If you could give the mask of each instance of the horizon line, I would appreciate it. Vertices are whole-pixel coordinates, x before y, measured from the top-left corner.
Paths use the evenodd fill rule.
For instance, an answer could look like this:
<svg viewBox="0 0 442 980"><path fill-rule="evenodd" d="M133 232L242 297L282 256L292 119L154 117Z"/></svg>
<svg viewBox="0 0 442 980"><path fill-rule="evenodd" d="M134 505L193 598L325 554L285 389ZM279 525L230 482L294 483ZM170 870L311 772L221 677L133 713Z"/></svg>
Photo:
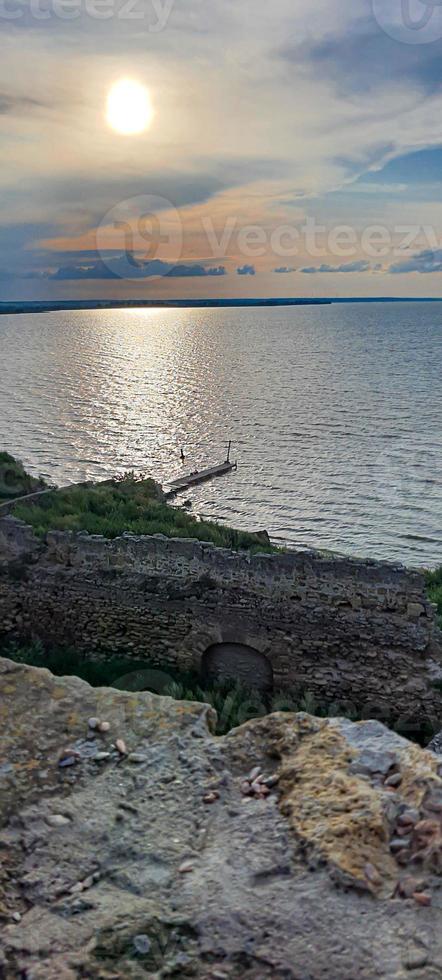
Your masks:
<svg viewBox="0 0 442 980"><path fill-rule="evenodd" d="M221 307L323 305L354 303L442 302L442 297L389 296L311 297L222 297L174 299L162 298L158 299L130 298L119 299L113 298L88 299L0 300L0 313L6 314L27 311L55 312L70 308L74 310L104 308L168 308L179 307L183 308L202 307L212 308Z"/></svg>

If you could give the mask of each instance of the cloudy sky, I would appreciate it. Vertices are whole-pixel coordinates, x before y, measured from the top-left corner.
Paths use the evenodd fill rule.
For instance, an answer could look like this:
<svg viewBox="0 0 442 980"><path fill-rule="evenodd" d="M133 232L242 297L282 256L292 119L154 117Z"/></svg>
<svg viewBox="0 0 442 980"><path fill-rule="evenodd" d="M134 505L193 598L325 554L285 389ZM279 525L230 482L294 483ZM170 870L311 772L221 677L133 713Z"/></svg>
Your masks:
<svg viewBox="0 0 442 980"><path fill-rule="evenodd" d="M0 0L0 145L1 149L0 298L272 296L439 296L442 290L442 5L413 0L284 0L73 0ZM146 88L154 111L150 126L136 135L121 134L106 116L109 91L125 78Z"/></svg>

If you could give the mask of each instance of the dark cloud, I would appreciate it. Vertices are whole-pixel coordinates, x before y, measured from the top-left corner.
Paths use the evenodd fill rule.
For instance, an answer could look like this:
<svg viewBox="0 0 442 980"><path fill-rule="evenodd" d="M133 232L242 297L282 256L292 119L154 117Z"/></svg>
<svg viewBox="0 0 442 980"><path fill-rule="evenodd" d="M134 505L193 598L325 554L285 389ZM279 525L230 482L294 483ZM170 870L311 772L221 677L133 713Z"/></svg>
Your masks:
<svg viewBox="0 0 442 980"><path fill-rule="evenodd" d="M240 276L245 276L249 275L251 276L255 276L256 272L255 268L253 265L249 265L245 264L244 266L237 268L237 274Z"/></svg>
<svg viewBox="0 0 442 980"><path fill-rule="evenodd" d="M323 263L321 266L313 266L302 268L300 271L307 274L326 273L348 273L365 272L371 269L370 263L364 260L356 261L335 266Z"/></svg>
<svg viewBox="0 0 442 980"><path fill-rule="evenodd" d="M47 272L46 278L59 281L132 279L146 279L154 277L179 278L224 276L226 272L225 266L213 267L207 267L200 264L186 264L182 263L172 264L157 260L145 262L136 259L130 255L122 255L104 261L100 260L90 263L85 262L79 265L73 264L59 267L55 272ZM41 274L34 274L39 278Z"/></svg>
<svg viewBox="0 0 442 980"><path fill-rule="evenodd" d="M62 259L63 261L76 260L84 263L90 260L99 261L110 258L121 256L121 247L118 249L101 249L99 253L96 249L76 249L50 252L46 251L44 253L45 263L50 262L57 265Z"/></svg>
<svg viewBox="0 0 442 980"><path fill-rule="evenodd" d="M18 113L22 114L27 112L31 112L45 107L45 103L39 101L30 97L10 94L0 91L0 115L14 115Z"/></svg>
<svg viewBox="0 0 442 980"><path fill-rule="evenodd" d="M52 181L41 188L42 195L39 200L48 199L49 207L78 207L88 212L91 228L102 221L113 208L119 207L134 198L140 197L140 207L147 209L150 197L156 211L165 210L171 207L178 209L185 206L202 203L218 192L224 190L225 186L220 178L205 174L186 175L162 170L143 176L126 175L114 178L98 177L72 178L68 180ZM112 222L111 214L108 222Z"/></svg>
<svg viewBox="0 0 442 980"><path fill-rule="evenodd" d="M77 266L73 265L63 266L59 267L55 272L49 272L46 277L51 280L64 281L118 279L122 277L110 266L100 262L90 265L81 265Z"/></svg>
<svg viewBox="0 0 442 980"><path fill-rule="evenodd" d="M53 178L36 180L32 186L32 198L48 207L49 213L60 213L61 206L66 209L75 208L75 213L85 214L88 218L89 227L96 227L112 209L136 197L162 198L164 202L158 201L158 211L171 206L177 209L191 205L204 203L219 193L241 185L253 175L254 180L286 175L291 166L277 159L244 158L240 162L229 159L221 163L200 156L196 161L194 173L186 173L170 168L141 173L124 173L120 176L108 176L102 173L98 175L71 176L67 179ZM20 188L19 202L26 200L27 186Z"/></svg>
<svg viewBox="0 0 442 980"><path fill-rule="evenodd" d="M435 250L425 250L409 258L394 264L390 265L388 271L393 274L401 274L415 272L425 274L438 272L442 272L442 248Z"/></svg>
<svg viewBox="0 0 442 980"><path fill-rule="evenodd" d="M93 231L103 222L113 223L112 208L137 196L141 198L140 207L146 206L146 198L153 197L155 209L159 212L171 206L178 210L177 223L180 208L206 202L219 191L225 189L220 178L202 173L191 175L162 171L152 173L146 177L130 175L114 178L108 177L91 177L63 179L38 179L31 183L25 182L8 189L7 202L9 210L17 216L17 223L0 226L0 263L3 268L13 263L18 268L17 275L22 276L24 268L31 273L42 268L68 266L72 258L80 267L93 266L95 260L118 256L122 249L103 251L99 254L94 250L67 250L62 252L40 246L38 242L65 237L74 238L78 235ZM31 217L36 208L48 219L37 224ZM98 278L95 268L82 272L82 278ZM56 278L71 279L70 271L67 267ZM105 278L114 278L105 272Z"/></svg>
<svg viewBox="0 0 442 980"><path fill-rule="evenodd" d="M224 266L212 267L207 268L201 265L192 265L178 264L171 269L166 275L169 277L191 277L222 276L226 275L226 270Z"/></svg>
<svg viewBox="0 0 442 980"><path fill-rule="evenodd" d="M398 81L414 80L421 88L430 93L438 90L442 83L442 66L439 46L424 44L401 44L389 37L371 17L354 20L345 33L332 35L318 42L288 45L280 51L281 58L298 68L300 63L308 64L318 73L336 82L341 91L359 93Z"/></svg>
<svg viewBox="0 0 442 980"><path fill-rule="evenodd" d="M23 278L29 274L33 277L41 266L41 257L38 251L28 248L29 242L39 237L54 234L55 230L54 225L35 223L29 221L29 223L11 224L0 225L0 263L3 271L1 277L2 281L13 278ZM8 193L8 204L12 195Z"/></svg>
<svg viewBox="0 0 442 980"><path fill-rule="evenodd" d="M273 269L274 273L281 274L287 274L295 272L295 268L293 267L286 267L282 266L284 267L280 267Z"/></svg>

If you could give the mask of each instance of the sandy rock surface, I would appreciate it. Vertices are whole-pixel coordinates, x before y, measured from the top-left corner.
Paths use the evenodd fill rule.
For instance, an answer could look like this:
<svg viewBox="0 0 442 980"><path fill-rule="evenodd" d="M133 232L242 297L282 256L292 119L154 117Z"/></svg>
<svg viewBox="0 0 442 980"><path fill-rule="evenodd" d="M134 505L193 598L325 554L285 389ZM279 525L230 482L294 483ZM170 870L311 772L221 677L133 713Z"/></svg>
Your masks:
<svg viewBox="0 0 442 980"><path fill-rule="evenodd" d="M42 980L191 977L209 980L431 980L442 977L442 797L441 760L373 722L360 723L281 714L254 721L220 739L211 734L211 709L199 704L181 703L147 694L127 694L113 689L91 689L86 683L0 660L0 977Z"/></svg>

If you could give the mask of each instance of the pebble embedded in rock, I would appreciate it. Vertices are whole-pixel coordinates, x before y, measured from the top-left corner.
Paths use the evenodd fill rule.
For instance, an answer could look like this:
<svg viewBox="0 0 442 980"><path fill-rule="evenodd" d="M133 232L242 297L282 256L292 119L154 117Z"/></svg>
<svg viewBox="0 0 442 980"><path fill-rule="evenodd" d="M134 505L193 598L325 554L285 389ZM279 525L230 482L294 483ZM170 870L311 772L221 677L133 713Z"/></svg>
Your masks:
<svg viewBox="0 0 442 980"><path fill-rule="evenodd" d="M275 775L270 776L264 778L264 783L268 788L272 788L276 786L278 784L279 780L279 776L275 774Z"/></svg>
<svg viewBox="0 0 442 980"><path fill-rule="evenodd" d="M133 752L135 753L130 753L128 756L128 761L131 762L139 764L143 763L147 761L147 756L144 755L140 753L137 753Z"/></svg>
<svg viewBox="0 0 442 980"><path fill-rule="evenodd" d="M98 729L100 733L106 733L110 731L110 723L105 721L100 721L98 725Z"/></svg>
<svg viewBox="0 0 442 980"><path fill-rule="evenodd" d="M118 803L118 807L127 811L133 814L138 814L139 810L137 807L130 803L126 801L121 801Z"/></svg>
<svg viewBox="0 0 442 980"><path fill-rule="evenodd" d="M404 964L407 970L411 970L410 971L419 969L427 965L428 961L428 956L426 952L417 949L414 951L410 951Z"/></svg>
<svg viewBox="0 0 442 980"><path fill-rule="evenodd" d="M437 820L424 819L415 825L414 829L414 833L422 843L427 843L433 838L438 838L440 831L440 827Z"/></svg>
<svg viewBox="0 0 442 980"><path fill-rule="evenodd" d="M63 757L59 760L58 765L61 769L62 768L73 766L77 764L78 760L78 756L68 755Z"/></svg>
<svg viewBox="0 0 442 980"><path fill-rule="evenodd" d="M193 865L191 861L187 860L182 863L178 869L178 870L180 874L184 874L189 873L193 871Z"/></svg>
<svg viewBox="0 0 442 980"><path fill-rule="evenodd" d="M261 771L261 767L257 766L249 773L247 778L243 780L240 786L242 795L246 797L264 798L270 795L271 789L278 783L279 779L278 775L266 776Z"/></svg>
<svg viewBox="0 0 442 980"><path fill-rule="evenodd" d="M251 785L251 792L254 794L255 798L261 799L265 798L270 795L270 790L268 786L261 782L257 780Z"/></svg>
<svg viewBox="0 0 442 980"><path fill-rule="evenodd" d="M69 889L70 894L73 895L81 893L84 889L84 887L83 882L78 882Z"/></svg>
<svg viewBox="0 0 442 980"><path fill-rule="evenodd" d="M370 881L373 885L378 886L381 884L382 880L381 876L376 868L370 863L366 863L364 871L365 875L368 881Z"/></svg>
<svg viewBox="0 0 442 980"><path fill-rule="evenodd" d="M120 755L126 755L127 751L126 744L123 739L117 739L115 744L115 748L116 748Z"/></svg>
<svg viewBox="0 0 442 980"><path fill-rule="evenodd" d="M405 837L409 836L412 832L413 828L414 825L413 825L409 823L408 824L401 826L397 826L396 831L397 835L400 837Z"/></svg>
<svg viewBox="0 0 442 980"><path fill-rule="evenodd" d="M22 922L21 921L21 914L18 912L14 912L12 915L12 920L16 923Z"/></svg>
<svg viewBox="0 0 442 980"><path fill-rule="evenodd" d="M420 812L416 809L410 809L404 811L398 818L397 822L399 826L407 826L414 825L418 823L420 819Z"/></svg>
<svg viewBox="0 0 442 980"><path fill-rule="evenodd" d="M134 937L133 944L135 949L139 954L144 955L148 954L151 948L151 942L148 936L144 934L141 934Z"/></svg>
<svg viewBox="0 0 442 980"><path fill-rule="evenodd" d="M100 724L100 720L99 719L95 717L91 717L88 721L88 727L92 730L98 729Z"/></svg>
<svg viewBox="0 0 442 980"><path fill-rule="evenodd" d="M203 797L203 802L206 804L212 804L218 800L220 795L217 791L214 791L207 794Z"/></svg>
<svg viewBox="0 0 442 980"><path fill-rule="evenodd" d="M410 860L410 851L408 847L406 849L396 852L395 855L397 863L403 867L407 866Z"/></svg>
<svg viewBox="0 0 442 980"><path fill-rule="evenodd" d="M403 837L399 837L397 838L393 838L390 843L390 849L393 853L398 852L405 849L409 846L410 842L409 838Z"/></svg>
<svg viewBox="0 0 442 980"><path fill-rule="evenodd" d="M432 902L431 896L429 894L420 892L415 892L412 896L415 902L420 905L424 907L431 906Z"/></svg>
<svg viewBox="0 0 442 980"><path fill-rule="evenodd" d="M425 881L409 876L401 880L398 884L397 891L400 896L404 898L409 898L414 897L415 894L422 893L425 886Z"/></svg>
<svg viewBox="0 0 442 980"><path fill-rule="evenodd" d="M110 753L105 751L101 751L103 752L97 752L95 756L93 758L94 761L99 762L104 761L110 758Z"/></svg>
<svg viewBox="0 0 442 980"><path fill-rule="evenodd" d="M61 814L50 814L45 818L47 823L53 827L60 827L68 825L71 823L70 819L66 817Z"/></svg>
<svg viewBox="0 0 442 980"><path fill-rule="evenodd" d="M402 781L402 776L400 773L396 773L386 778L385 782L385 786L393 788L396 788L401 785Z"/></svg>

